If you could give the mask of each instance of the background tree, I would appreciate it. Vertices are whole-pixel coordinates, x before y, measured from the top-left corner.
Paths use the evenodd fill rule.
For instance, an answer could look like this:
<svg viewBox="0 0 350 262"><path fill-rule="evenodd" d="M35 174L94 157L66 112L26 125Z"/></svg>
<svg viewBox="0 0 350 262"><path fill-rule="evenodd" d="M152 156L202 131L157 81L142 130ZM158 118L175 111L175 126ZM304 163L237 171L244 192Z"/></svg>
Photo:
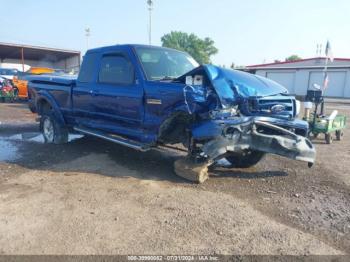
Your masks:
<svg viewBox="0 0 350 262"><path fill-rule="evenodd" d="M288 57L284 60L287 62L299 60L302 58L297 55L292 55Z"/></svg>
<svg viewBox="0 0 350 262"><path fill-rule="evenodd" d="M218 53L218 49L213 45L215 44L213 40L207 37L203 39L200 38L194 34L189 34L184 32L178 31L173 31L170 33L165 35L161 38L162 46L179 50L184 51L190 54L198 63L203 64L207 64L211 63L210 57Z"/></svg>

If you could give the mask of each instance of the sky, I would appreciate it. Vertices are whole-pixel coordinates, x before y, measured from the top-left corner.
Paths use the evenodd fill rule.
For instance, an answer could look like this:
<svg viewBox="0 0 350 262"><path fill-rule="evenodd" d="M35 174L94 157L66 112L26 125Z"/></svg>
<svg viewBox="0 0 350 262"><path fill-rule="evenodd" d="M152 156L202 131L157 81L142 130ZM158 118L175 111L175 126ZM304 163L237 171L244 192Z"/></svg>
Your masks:
<svg viewBox="0 0 350 262"><path fill-rule="evenodd" d="M272 62L276 59L282 60L293 54L308 58L316 56L316 47L318 43L322 44L324 49L328 39L335 57L343 57L350 58L350 0L344 0L218 0L214 1L204 0L154 0L152 35L152 45L161 45L160 39L163 35L172 31L182 31L195 34L202 38L209 37L215 41L215 46L219 49L219 53L212 58L213 64L230 66L233 62L236 65L248 65ZM148 44L148 12L146 0L69 0L52 1L42 0L0 0L1 11L0 22L0 42L6 42L36 45L86 51L87 46L84 28L90 28L89 48L109 45L131 43Z"/></svg>

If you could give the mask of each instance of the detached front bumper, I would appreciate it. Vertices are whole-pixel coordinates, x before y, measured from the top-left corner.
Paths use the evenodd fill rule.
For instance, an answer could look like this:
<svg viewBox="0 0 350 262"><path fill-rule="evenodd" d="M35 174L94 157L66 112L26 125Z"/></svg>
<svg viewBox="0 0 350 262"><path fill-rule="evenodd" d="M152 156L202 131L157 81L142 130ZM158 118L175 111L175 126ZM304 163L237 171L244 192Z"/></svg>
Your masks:
<svg viewBox="0 0 350 262"><path fill-rule="evenodd" d="M243 153L248 150L252 150L279 155L285 157L296 160L307 162L311 168L315 160L316 154L315 149L311 142L305 137L297 135L290 131L270 123L258 120L254 118L248 118L243 122L231 125L227 125L222 128L221 134L208 142L202 147L203 152L208 156L209 160L215 161L223 157L229 153Z"/></svg>

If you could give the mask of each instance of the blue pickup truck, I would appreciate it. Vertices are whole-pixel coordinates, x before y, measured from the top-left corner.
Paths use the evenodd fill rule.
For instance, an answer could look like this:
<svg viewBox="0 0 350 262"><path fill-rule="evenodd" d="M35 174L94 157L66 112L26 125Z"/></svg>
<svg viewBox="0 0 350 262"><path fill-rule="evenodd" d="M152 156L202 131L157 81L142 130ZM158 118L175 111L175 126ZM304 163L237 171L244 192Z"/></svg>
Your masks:
<svg viewBox="0 0 350 262"><path fill-rule="evenodd" d="M69 132L76 132L94 136L139 150L144 151L164 145L183 144L188 151L189 158L195 161L202 161L213 164L224 158L234 167L243 168L255 165L267 153L277 154L285 157L306 162L311 166L315 159L315 148L306 137L308 133L308 123L297 119L300 109L300 103L282 86L268 79L240 71L226 69L210 65L200 65L186 53L166 48L141 45L116 45L89 50L84 57L78 77L48 76L34 76L29 83L30 108L40 115L40 128L47 143L67 143Z"/></svg>

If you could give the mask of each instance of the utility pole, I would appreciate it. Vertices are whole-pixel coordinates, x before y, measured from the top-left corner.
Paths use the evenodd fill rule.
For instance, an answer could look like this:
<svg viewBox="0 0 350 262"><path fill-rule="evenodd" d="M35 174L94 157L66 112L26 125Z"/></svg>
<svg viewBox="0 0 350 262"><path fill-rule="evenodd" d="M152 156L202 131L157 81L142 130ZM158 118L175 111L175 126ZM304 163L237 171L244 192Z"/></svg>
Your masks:
<svg viewBox="0 0 350 262"><path fill-rule="evenodd" d="M153 0L147 0L148 7L149 13L149 45L151 45L152 41L152 18L153 4Z"/></svg>
<svg viewBox="0 0 350 262"><path fill-rule="evenodd" d="M86 28L85 30L86 42L86 48L88 51L89 47L89 38L91 34L90 28Z"/></svg>
<svg viewBox="0 0 350 262"><path fill-rule="evenodd" d="M22 46L21 51L21 56L22 68L22 72L26 72L24 70L24 49Z"/></svg>

